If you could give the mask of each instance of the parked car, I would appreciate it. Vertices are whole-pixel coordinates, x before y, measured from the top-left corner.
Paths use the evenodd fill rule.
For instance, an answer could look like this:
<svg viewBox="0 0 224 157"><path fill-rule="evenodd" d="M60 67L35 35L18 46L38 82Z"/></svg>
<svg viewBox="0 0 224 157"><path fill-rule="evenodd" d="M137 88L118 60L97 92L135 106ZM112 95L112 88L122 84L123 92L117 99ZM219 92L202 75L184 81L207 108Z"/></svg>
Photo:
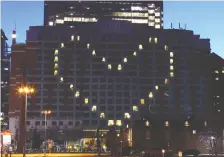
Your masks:
<svg viewBox="0 0 224 157"><path fill-rule="evenodd" d="M182 153L182 156L190 156L188 155L198 156L200 153L200 151L196 149L186 149L188 150L184 150Z"/></svg>

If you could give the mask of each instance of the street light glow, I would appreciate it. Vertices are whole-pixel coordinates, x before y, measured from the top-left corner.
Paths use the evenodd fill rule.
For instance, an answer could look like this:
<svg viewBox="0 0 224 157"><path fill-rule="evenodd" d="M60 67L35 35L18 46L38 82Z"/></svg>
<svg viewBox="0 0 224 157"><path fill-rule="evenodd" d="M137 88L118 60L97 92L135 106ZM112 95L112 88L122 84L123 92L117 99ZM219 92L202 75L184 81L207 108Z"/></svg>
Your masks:
<svg viewBox="0 0 224 157"><path fill-rule="evenodd" d="M48 115L52 113L52 111L50 110L43 110L41 113L45 115Z"/></svg>
<svg viewBox="0 0 224 157"><path fill-rule="evenodd" d="M18 92L21 94L29 94L30 93L31 94L35 92L34 88L29 86L25 86L23 87L19 87Z"/></svg>

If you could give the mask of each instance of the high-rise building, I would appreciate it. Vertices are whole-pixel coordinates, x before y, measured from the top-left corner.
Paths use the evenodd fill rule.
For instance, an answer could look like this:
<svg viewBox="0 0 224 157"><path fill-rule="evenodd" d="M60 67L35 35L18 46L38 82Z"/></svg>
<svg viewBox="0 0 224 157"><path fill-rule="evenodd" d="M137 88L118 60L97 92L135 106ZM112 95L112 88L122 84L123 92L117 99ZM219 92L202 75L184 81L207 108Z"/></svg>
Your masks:
<svg viewBox="0 0 224 157"><path fill-rule="evenodd" d="M21 85L22 72L25 67L26 71L27 84L35 86L37 92L32 96L28 97L27 129L32 129L36 128L40 131L44 131L45 124L44 117L41 113L42 110L49 109L52 113L47 120L48 137L51 139L72 140L78 137L74 137L81 134L74 134L75 130L84 130L93 137L97 128L106 129L110 126L125 127L133 120L140 120L143 112L141 108L145 106L150 106L150 114L155 116L161 123L156 124L163 126L166 121L178 120L183 122L183 127L186 119L195 116L201 118L202 124L210 117L202 116L207 114L208 106L211 105L208 95L212 78L211 72L207 70L209 66L206 61L210 54L210 43L209 39L201 39L199 35L195 35L192 31L184 30L168 29L164 30L151 28L146 25L133 24L127 21L102 21L69 28L65 25L31 27L27 32L27 39L25 44L14 45L12 51L12 66L10 96L10 115L19 116L19 107L25 103L21 101L15 89ZM57 130L61 130L65 133L63 135Z"/></svg>
<svg viewBox="0 0 224 157"><path fill-rule="evenodd" d="M157 29L163 28L163 1L67 1L61 2L63 1L44 1L44 25L51 25L49 26L64 24L73 27L79 24L83 23L87 23L96 22L100 19L122 20L129 21L133 23L148 25L149 27L153 27Z"/></svg>
<svg viewBox="0 0 224 157"><path fill-rule="evenodd" d="M1 112L4 112L4 115L7 115L8 113L8 107L9 89L10 71L10 54L8 52L8 47L7 40L8 40L3 30L1 28Z"/></svg>

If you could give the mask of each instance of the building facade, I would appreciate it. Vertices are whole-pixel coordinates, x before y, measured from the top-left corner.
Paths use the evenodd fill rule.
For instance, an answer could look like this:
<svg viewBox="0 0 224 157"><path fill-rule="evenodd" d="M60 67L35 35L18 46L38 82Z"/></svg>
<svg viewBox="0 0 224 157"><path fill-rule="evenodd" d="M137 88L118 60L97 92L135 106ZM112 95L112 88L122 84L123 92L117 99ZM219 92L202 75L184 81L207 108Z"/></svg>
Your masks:
<svg viewBox="0 0 224 157"><path fill-rule="evenodd" d="M8 40L3 30L1 28L1 112L3 112L5 116L6 115L8 114L8 107L9 89L10 71L10 54L8 52L8 47L7 40Z"/></svg>
<svg viewBox="0 0 224 157"><path fill-rule="evenodd" d="M44 6L44 25L49 25L51 26L64 24L73 27L81 23L89 23L96 22L101 19L120 20L131 21L129 22L134 23L148 25L149 27L153 27L157 29L163 29L163 1L129 1L131 2L125 1L98 1L100 2L94 1L75 1L61 2L45 1Z"/></svg>
<svg viewBox="0 0 224 157"><path fill-rule="evenodd" d="M28 96L27 119L26 125L29 130L36 129L40 132L45 131L45 124L44 115L40 112L46 109L51 110L52 114L47 117L47 127L48 137L54 140L78 139L86 134L74 134L74 131L80 131L89 132L88 136L94 137L97 129L106 130L111 126L115 126L118 128L125 128L133 122L131 121L137 121L150 115L151 123L156 123L155 118L159 123L156 125L164 126L165 122L171 123L178 119L184 125L192 122L189 120L194 118L200 121L201 126L211 117L206 117L211 109L211 98L209 97L210 83L212 79L212 69L207 62L211 56L209 39L200 39L200 36L193 34L193 31L170 29L163 30L150 28L146 25L140 25L125 21L111 21L103 20L96 23L86 24L81 25L74 28L69 28L65 25L37 27L31 27L27 32L27 39L26 44L18 44L13 46L12 51L12 64L10 96L10 105L11 129L13 129L20 112L20 106L24 105L24 101L16 90L22 83L24 76L23 72L25 67L27 84L35 87L36 91L34 95ZM64 131L63 135L59 134Z"/></svg>

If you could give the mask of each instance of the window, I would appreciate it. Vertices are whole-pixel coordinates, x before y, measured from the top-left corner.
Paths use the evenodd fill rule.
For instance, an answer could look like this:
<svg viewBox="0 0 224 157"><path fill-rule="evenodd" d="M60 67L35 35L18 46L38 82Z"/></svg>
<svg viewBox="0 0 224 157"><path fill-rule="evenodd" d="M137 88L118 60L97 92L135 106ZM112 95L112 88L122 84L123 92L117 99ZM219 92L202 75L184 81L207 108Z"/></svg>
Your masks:
<svg viewBox="0 0 224 157"><path fill-rule="evenodd" d="M100 118L105 118L105 113L101 113L100 116Z"/></svg>
<svg viewBox="0 0 224 157"><path fill-rule="evenodd" d="M154 93L150 92L148 97L151 98L153 98L153 94Z"/></svg>
<svg viewBox="0 0 224 157"><path fill-rule="evenodd" d="M56 56L55 55L54 62L58 62L58 57Z"/></svg>
<svg viewBox="0 0 224 157"><path fill-rule="evenodd" d="M53 26L53 22L51 21L49 21L49 26Z"/></svg>
<svg viewBox="0 0 224 157"><path fill-rule="evenodd" d="M114 125L114 120L108 120L108 126L110 126Z"/></svg>
<svg viewBox="0 0 224 157"><path fill-rule="evenodd" d="M58 64L56 63L55 62L54 69L58 69Z"/></svg>
<svg viewBox="0 0 224 157"><path fill-rule="evenodd" d="M188 127L189 126L190 126L189 122L187 121L185 121L184 126Z"/></svg>
<svg viewBox="0 0 224 157"><path fill-rule="evenodd" d="M74 35L71 36L71 41L74 41Z"/></svg>
<svg viewBox="0 0 224 157"><path fill-rule="evenodd" d="M93 50L92 53L93 56L97 55L96 54L95 50Z"/></svg>
<svg viewBox="0 0 224 157"><path fill-rule="evenodd" d="M155 10L148 10L148 13L151 14L155 13Z"/></svg>
<svg viewBox="0 0 224 157"><path fill-rule="evenodd" d="M129 117L131 117L129 113L125 113L124 116L124 118L129 119L131 118Z"/></svg>
<svg viewBox="0 0 224 157"><path fill-rule="evenodd" d="M168 79L165 79L164 83L167 84L168 84Z"/></svg>
<svg viewBox="0 0 224 157"><path fill-rule="evenodd" d="M154 20L155 18L155 16L149 16L149 20Z"/></svg>
<svg viewBox="0 0 224 157"><path fill-rule="evenodd" d="M140 102L141 104L145 104L145 103L144 99L141 99Z"/></svg>
<svg viewBox="0 0 224 157"><path fill-rule="evenodd" d="M138 106L133 106L133 111L138 111Z"/></svg>
<svg viewBox="0 0 224 157"><path fill-rule="evenodd" d="M80 92L78 91L75 92L75 97L78 98L80 96Z"/></svg>
<svg viewBox="0 0 224 157"><path fill-rule="evenodd" d="M54 70L54 75L55 77L58 73L58 71L56 70Z"/></svg>
<svg viewBox="0 0 224 157"><path fill-rule="evenodd" d="M149 22L149 26L154 26L156 24L153 22Z"/></svg>
<svg viewBox="0 0 224 157"><path fill-rule="evenodd" d="M80 36L77 36L77 41L80 41Z"/></svg>
<svg viewBox="0 0 224 157"><path fill-rule="evenodd" d="M64 43L61 43L61 48L64 48Z"/></svg>
<svg viewBox="0 0 224 157"><path fill-rule="evenodd" d="M88 42L87 47L88 50L90 48L90 44Z"/></svg>
<svg viewBox="0 0 224 157"><path fill-rule="evenodd" d="M137 53L135 52L133 52L133 56L137 56Z"/></svg>
<svg viewBox="0 0 224 157"><path fill-rule="evenodd" d="M156 85L155 88L157 90L160 88Z"/></svg>
<svg viewBox="0 0 224 157"><path fill-rule="evenodd" d="M167 120L165 123L166 128L167 127L169 126L169 122Z"/></svg>
<svg viewBox="0 0 224 157"><path fill-rule="evenodd" d="M166 44L164 47L164 50L168 50L168 46Z"/></svg>
<svg viewBox="0 0 224 157"><path fill-rule="evenodd" d="M122 126L122 121L120 120L116 120L116 125L118 126Z"/></svg>
<svg viewBox="0 0 224 157"><path fill-rule="evenodd" d="M85 104L88 104L88 98L85 98L84 101Z"/></svg>
<svg viewBox="0 0 224 157"><path fill-rule="evenodd" d="M158 38L156 36L154 39L154 43L158 43Z"/></svg>
<svg viewBox="0 0 224 157"><path fill-rule="evenodd" d="M161 13L157 12L155 14L156 17L160 16L160 14Z"/></svg>
<svg viewBox="0 0 224 157"><path fill-rule="evenodd" d="M139 45L139 50L142 50L143 48L143 46L141 45Z"/></svg>
<svg viewBox="0 0 224 157"><path fill-rule="evenodd" d="M127 63L127 58L124 58L123 62L124 60L124 63Z"/></svg>
<svg viewBox="0 0 224 157"><path fill-rule="evenodd" d="M117 69L120 71L121 69L122 71L122 68L121 64L119 64Z"/></svg>
<svg viewBox="0 0 224 157"><path fill-rule="evenodd" d="M173 52L170 52L170 57L173 57L174 56Z"/></svg>
<svg viewBox="0 0 224 157"><path fill-rule="evenodd" d="M161 19L157 18L156 17L155 22L159 23L161 21L159 20Z"/></svg>
<svg viewBox="0 0 224 157"><path fill-rule="evenodd" d="M96 111L97 110L97 106L92 106L92 111Z"/></svg>
<svg viewBox="0 0 224 157"><path fill-rule="evenodd" d="M64 80L62 76L60 79L60 82L63 82Z"/></svg>
<svg viewBox="0 0 224 157"><path fill-rule="evenodd" d="M105 62L106 60L104 56L102 59L102 62Z"/></svg>
<svg viewBox="0 0 224 157"><path fill-rule="evenodd" d="M73 84L70 84L69 88L70 86L70 89L73 89Z"/></svg>
<svg viewBox="0 0 224 157"><path fill-rule="evenodd" d="M170 72L170 77L174 77L174 73L172 72Z"/></svg>
<svg viewBox="0 0 224 157"><path fill-rule="evenodd" d="M217 78L216 76L215 80L219 80L218 76Z"/></svg>
<svg viewBox="0 0 224 157"><path fill-rule="evenodd" d="M58 51L57 49L54 51L54 55L58 55Z"/></svg>
<svg viewBox="0 0 224 157"><path fill-rule="evenodd" d="M111 64L108 64L108 69L111 70L112 68Z"/></svg>
<svg viewBox="0 0 224 157"><path fill-rule="evenodd" d="M149 37L149 43L152 43L152 39L153 38Z"/></svg>
<svg viewBox="0 0 224 157"><path fill-rule="evenodd" d="M156 29L160 29L160 25L158 24L156 24L155 27Z"/></svg>
<svg viewBox="0 0 224 157"><path fill-rule="evenodd" d="M174 68L171 64L170 69L171 71L175 69Z"/></svg>
<svg viewBox="0 0 224 157"><path fill-rule="evenodd" d="M173 64L173 59L170 59L170 64Z"/></svg>

